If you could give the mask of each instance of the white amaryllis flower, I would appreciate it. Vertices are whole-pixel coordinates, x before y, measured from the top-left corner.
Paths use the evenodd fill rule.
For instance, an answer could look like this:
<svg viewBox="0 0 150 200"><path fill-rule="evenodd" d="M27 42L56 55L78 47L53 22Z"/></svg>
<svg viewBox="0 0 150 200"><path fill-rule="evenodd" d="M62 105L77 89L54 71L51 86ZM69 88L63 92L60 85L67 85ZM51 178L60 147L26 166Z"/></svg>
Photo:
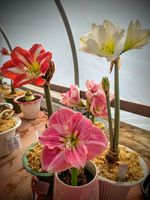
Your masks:
<svg viewBox="0 0 150 200"><path fill-rule="evenodd" d="M140 22L138 20L134 23L132 19L131 21L128 28L127 35L124 47L124 52L131 49L137 49L141 48L145 45L149 43L150 35L150 30L146 29L142 29L141 26Z"/></svg>
<svg viewBox="0 0 150 200"><path fill-rule="evenodd" d="M90 53L101 57L107 57L105 58L109 61L112 61L119 57L119 56L122 52L124 48L125 37L124 33L126 31L117 26L110 21L104 20L103 25L100 25L92 24L91 31L86 35L80 38L80 50L84 52Z"/></svg>

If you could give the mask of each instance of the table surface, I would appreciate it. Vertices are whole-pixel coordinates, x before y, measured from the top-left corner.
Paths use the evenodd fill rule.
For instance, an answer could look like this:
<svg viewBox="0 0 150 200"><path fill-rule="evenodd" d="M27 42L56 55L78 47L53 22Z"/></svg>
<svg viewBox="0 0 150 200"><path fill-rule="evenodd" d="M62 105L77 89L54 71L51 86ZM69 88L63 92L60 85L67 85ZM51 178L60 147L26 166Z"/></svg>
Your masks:
<svg viewBox="0 0 150 200"><path fill-rule="evenodd" d="M0 200L31 200L32 198L31 183L31 179L32 175L26 172L22 165L22 156L25 150L33 143L37 141L37 129L40 133L45 129L45 125L47 121L47 116L41 111L38 118L34 120L30 120L24 119L23 115L19 113L19 116L22 120L22 124L17 130L21 137L22 147L9 155L0 159L0 179L1 177L0 186ZM132 149L137 151L145 160L150 169L150 150L149 146L150 142L150 132L132 126L125 123L121 123L120 140L120 144L126 145ZM137 185L130 190L126 200L144 200L144 198L139 185Z"/></svg>

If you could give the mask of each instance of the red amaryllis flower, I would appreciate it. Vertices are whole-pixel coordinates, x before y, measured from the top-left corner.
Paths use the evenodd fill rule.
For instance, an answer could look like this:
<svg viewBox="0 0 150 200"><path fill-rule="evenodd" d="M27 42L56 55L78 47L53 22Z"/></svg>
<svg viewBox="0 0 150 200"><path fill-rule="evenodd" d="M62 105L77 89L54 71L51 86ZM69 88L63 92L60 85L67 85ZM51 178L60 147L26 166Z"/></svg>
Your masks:
<svg viewBox="0 0 150 200"><path fill-rule="evenodd" d="M1 73L6 77L13 80L14 87L21 87L22 85L32 83L36 85L43 85L46 81L41 77L45 74L49 67L49 63L50 63L52 57L52 53L50 52L46 52L42 45L40 44L34 44L28 51L20 47L17 47L12 50L11 55L11 60L7 61L1 68Z"/></svg>

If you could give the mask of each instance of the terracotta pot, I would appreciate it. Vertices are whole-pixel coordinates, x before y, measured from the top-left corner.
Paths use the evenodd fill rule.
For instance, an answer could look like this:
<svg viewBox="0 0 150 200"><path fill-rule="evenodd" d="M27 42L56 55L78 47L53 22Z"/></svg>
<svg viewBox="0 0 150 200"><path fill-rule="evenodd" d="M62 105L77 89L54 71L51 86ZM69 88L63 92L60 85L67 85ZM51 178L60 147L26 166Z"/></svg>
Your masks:
<svg viewBox="0 0 150 200"><path fill-rule="evenodd" d="M6 156L8 155L12 152L8 147L8 140L7 140L10 136L14 136L17 128L21 125L21 122L20 118L16 117L12 117L16 120L16 125L12 128L6 131L0 133L0 157Z"/></svg>
<svg viewBox="0 0 150 200"><path fill-rule="evenodd" d="M148 172L148 169L146 164L144 160L140 157L139 157L141 165L143 169L144 175L144 177L137 181L124 182L114 181L110 180L99 175L98 174L99 188L99 200L125 200L127 197L129 191L131 187L136 185L142 182L145 178ZM127 148L128 150L132 151L131 149Z"/></svg>
<svg viewBox="0 0 150 200"><path fill-rule="evenodd" d="M87 170L88 170L92 173L93 177L94 177L92 181L87 184L80 186L74 186L68 185L61 181L59 178L57 173L55 173L54 181L54 185L53 200L98 200L98 187L97 172L96 167L94 163L90 161L88 161L86 166L85 166Z"/></svg>
<svg viewBox="0 0 150 200"><path fill-rule="evenodd" d="M28 102L24 101L25 102L20 101L20 99L25 96L23 95L14 99L14 102L20 105L21 111L23 112L24 118L29 119L34 119L38 117L40 110L40 104L43 96L39 94L35 94L33 95L39 97L38 99L31 101Z"/></svg>

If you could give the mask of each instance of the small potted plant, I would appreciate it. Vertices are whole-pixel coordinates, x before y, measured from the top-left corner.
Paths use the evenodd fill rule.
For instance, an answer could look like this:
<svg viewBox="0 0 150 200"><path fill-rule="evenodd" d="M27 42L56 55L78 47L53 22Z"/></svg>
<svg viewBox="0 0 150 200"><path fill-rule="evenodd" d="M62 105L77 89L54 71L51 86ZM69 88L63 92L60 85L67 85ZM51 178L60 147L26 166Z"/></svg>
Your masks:
<svg viewBox="0 0 150 200"><path fill-rule="evenodd" d="M14 102L20 105L21 111L23 112L24 118L29 119L34 119L38 117L40 110L40 104L42 99L42 95L38 94L32 94L32 92L28 90L27 90L25 94L25 95L20 96L14 99Z"/></svg>
<svg viewBox="0 0 150 200"><path fill-rule="evenodd" d="M88 119L79 112L74 111L68 108L61 108L50 117L48 124L48 128L39 136L39 141L43 146L41 161L42 167L45 171L53 173L55 172L54 189L53 199L55 200L59 199L64 200L69 199L73 199L94 200L98 200L97 181L97 172L92 163L87 161L93 158L98 154L103 152L107 145L107 139L104 133L98 128L92 124L91 120ZM91 168L91 174L86 175L85 168L88 172ZM92 176L94 178L89 178Z"/></svg>
<svg viewBox="0 0 150 200"><path fill-rule="evenodd" d="M18 117L14 116L14 110L10 109L4 109L0 114L0 157L2 157L8 155L12 152L11 146L10 145L12 144L9 144L9 139L11 139L11 137L15 135L15 132L17 128L21 125L21 121Z"/></svg>
<svg viewBox="0 0 150 200"><path fill-rule="evenodd" d="M123 29L112 23L111 21L105 20L102 25L92 24L92 28L88 34L80 38L80 43L81 45L80 50L84 52L96 55L101 57L105 57L110 63L110 73L114 68L114 75L115 97L114 101L115 107L114 126L112 123L110 106L109 91L109 81L106 76L102 81L102 85L106 96L107 104L108 115L109 129L109 138L110 142L108 150L102 155L96 158L95 162L99 169L100 170L98 178L99 178L100 198L102 200L122 200L126 199L130 187L141 182L147 174L147 168L145 163L143 159L135 152L130 149L123 147L119 145L120 118L120 111L119 88L119 77L120 59L120 55L129 50L134 49L141 48L148 43L150 36L150 30L142 29L139 21L138 20L134 23L132 20L130 23L127 32Z"/></svg>

